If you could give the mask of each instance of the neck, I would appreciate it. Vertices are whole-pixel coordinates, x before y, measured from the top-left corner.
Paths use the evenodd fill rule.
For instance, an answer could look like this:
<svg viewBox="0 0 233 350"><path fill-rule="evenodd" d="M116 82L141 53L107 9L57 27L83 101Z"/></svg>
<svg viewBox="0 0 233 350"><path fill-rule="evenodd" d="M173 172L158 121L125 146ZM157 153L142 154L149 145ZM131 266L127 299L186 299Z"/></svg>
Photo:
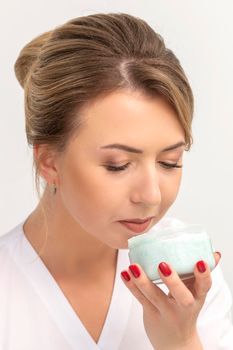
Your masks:
<svg viewBox="0 0 233 350"><path fill-rule="evenodd" d="M117 249L108 246L84 230L62 206L58 202L54 201L52 208L49 202L49 196L46 191L36 209L30 215L24 224L24 234L52 274L57 278L77 278L86 279L99 280L101 276L110 272L115 271L117 255Z"/></svg>

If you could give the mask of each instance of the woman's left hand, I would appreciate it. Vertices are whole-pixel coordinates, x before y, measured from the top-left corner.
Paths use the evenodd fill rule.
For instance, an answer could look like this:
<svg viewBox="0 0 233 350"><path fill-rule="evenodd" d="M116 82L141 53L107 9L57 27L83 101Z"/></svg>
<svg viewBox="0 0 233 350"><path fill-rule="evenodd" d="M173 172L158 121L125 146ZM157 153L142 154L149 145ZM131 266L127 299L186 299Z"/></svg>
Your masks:
<svg viewBox="0 0 233 350"><path fill-rule="evenodd" d="M133 264L135 276L134 277L132 264L122 275L122 280L131 292L138 300L141 304L143 308L143 320L145 329L148 337L153 347L159 350L162 349L170 350L177 349L192 349L192 345L194 349L201 349L201 342L199 347L191 344L198 344L199 340L196 327L196 323L198 315L205 301L208 292L212 284L209 265L205 263L206 271L200 272L195 264L194 277L187 280L182 281L171 265L167 264L172 274L166 276L158 269L160 277L169 289L168 295L163 292L160 288L149 279L139 264ZM217 266L220 259L219 253L215 252L214 257ZM126 281L123 276L128 274L130 281Z"/></svg>

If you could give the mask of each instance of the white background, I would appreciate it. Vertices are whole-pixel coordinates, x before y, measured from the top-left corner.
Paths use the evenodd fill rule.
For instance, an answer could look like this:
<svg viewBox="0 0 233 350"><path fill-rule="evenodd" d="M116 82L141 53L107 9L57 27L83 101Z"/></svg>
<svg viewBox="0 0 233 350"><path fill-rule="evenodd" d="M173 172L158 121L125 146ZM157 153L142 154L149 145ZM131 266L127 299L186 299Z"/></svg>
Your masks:
<svg viewBox="0 0 233 350"><path fill-rule="evenodd" d="M37 202L32 173L32 154L26 143L24 116L23 92L14 75L13 65L21 48L29 41L39 34L65 22L72 18L99 12L125 12L143 18L158 32L164 37L165 44L175 52L187 75L193 90L195 101L195 109L193 125L194 144L190 152L185 154L182 185L176 201L168 213L188 222L202 224L211 237L215 248L222 253L221 263L226 280L233 292L232 253L233 243L232 210L233 187L233 123L232 108L233 54L233 2L225 0L218 1L208 0L152 0L148 1L122 0L115 1L41 0L36 2L27 0L15 1L9 0L0 6L0 60L1 77L0 100L1 104L0 145L0 235L5 233L25 218L33 209Z"/></svg>

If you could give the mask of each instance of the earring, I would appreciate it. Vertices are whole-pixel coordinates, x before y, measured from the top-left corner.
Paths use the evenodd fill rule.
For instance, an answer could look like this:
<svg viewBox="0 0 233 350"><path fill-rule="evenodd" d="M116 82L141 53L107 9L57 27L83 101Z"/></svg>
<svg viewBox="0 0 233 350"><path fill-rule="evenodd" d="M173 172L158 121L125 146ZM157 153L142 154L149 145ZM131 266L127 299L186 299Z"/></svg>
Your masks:
<svg viewBox="0 0 233 350"><path fill-rule="evenodd" d="M57 188L55 183L53 183L52 186L52 194L55 195L57 191Z"/></svg>

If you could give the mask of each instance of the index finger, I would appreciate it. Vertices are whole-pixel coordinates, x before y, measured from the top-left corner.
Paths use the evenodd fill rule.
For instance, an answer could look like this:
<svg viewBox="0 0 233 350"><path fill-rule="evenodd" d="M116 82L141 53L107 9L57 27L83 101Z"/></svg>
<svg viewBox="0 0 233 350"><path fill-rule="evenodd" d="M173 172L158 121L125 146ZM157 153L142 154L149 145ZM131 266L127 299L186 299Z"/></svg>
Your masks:
<svg viewBox="0 0 233 350"><path fill-rule="evenodd" d="M156 285L150 280L140 265L135 263L135 264L129 266L128 272L133 282L140 291L150 302L152 304L160 311L164 310L164 306L167 302L167 295ZM135 269L137 273L135 277L134 273L134 271Z"/></svg>
<svg viewBox="0 0 233 350"><path fill-rule="evenodd" d="M194 296L191 292L186 286L177 273L170 264L163 262L162 261L159 265L158 269L161 280L165 283L169 290L169 295L173 297L179 305L186 307L194 304L195 300Z"/></svg>

